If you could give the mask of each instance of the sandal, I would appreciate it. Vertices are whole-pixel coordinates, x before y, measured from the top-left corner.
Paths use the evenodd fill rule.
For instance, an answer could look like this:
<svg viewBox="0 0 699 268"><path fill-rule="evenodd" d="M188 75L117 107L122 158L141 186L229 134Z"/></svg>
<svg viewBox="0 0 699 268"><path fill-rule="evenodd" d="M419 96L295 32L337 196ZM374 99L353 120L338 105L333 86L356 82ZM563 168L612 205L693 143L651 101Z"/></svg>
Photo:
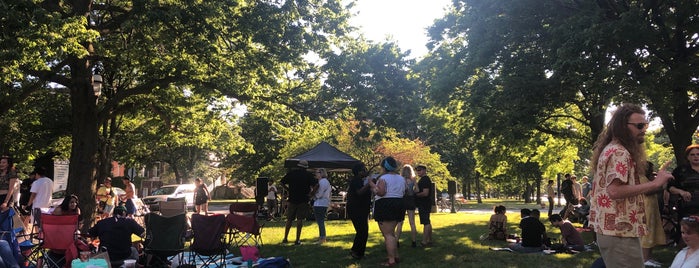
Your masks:
<svg viewBox="0 0 699 268"><path fill-rule="evenodd" d="M387 267L391 267L396 265L398 263L394 262L393 263L387 262L384 262L380 263L380 266Z"/></svg>

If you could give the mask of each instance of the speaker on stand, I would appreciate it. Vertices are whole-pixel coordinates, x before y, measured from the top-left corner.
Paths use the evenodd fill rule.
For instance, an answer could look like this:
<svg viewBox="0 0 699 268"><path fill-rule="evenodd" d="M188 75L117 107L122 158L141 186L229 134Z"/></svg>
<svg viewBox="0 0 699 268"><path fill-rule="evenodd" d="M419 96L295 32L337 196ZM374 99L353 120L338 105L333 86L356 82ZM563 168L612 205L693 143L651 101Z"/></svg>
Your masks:
<svg viewBox="0 0 699 268"><path fill-rule="evenodd" d="M255 199L258 206L258 211L259 211L258 215L261 217L267 217L267 213L271 213L263 209L264 208L265 198L267 196L268 192L268 186L269 178L265 177L261 177L257 178L256 183Z"/></svg>

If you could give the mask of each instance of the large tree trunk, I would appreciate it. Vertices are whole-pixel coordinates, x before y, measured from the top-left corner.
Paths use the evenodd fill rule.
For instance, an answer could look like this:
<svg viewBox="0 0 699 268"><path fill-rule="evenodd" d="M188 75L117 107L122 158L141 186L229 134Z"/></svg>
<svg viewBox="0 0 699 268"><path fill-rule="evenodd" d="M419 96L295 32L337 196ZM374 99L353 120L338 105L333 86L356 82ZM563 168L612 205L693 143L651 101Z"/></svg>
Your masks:
<svg viewBox="0 0 699 268"><path fill-rule="evenodd" d="M98 125L95 98L91 83L92 73L87 60L75 60L75 64L71 64L71 72L73 84L70 86L71 96L72 124L72 145L69 169L69 176L67 188L68 193L75 194L79 197L83 219L83 232L92 225L94 221L95 201L95 182L94 178L96 170L96 166L98 155Z"/></svg>

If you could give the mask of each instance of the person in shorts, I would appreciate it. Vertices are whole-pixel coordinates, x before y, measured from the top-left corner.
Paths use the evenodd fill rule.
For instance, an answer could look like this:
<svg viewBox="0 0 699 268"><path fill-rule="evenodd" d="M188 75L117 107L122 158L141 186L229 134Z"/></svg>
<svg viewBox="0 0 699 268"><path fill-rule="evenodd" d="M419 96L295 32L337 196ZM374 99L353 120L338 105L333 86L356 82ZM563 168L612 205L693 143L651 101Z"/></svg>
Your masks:
<svg viewBox="0 0 699 268"><path fill-rule="evenodd" d="M418 182L418 190L415 194L415 202L418 209L420 225L423 225L423 238L420 244L424 247L428 247L432 245L432 228L430 218L430 214L432 207L432 201L430 197L434 196L431 179L427 175L426 167L423 165L419 165L414 169L420 178Z"/></svg>
<svg viewBox="0 0 699 268"><path fill-rule="evenodd" d="M296 229L296 236L295 245L300 245L300 237L303 225L303 220L308 214L310 210L310 204L309 206L310 197L309 195L313 187L318 183L313 174L306 170L309 166L307 160L300 160L296 167L292 168L292 170L283 177L280 183L288 193L287 207L286 214L287 218L285 226L285 233L282 243L288 243L288 235L292 224L295 218L297 222Z"/></svg>
<svg viewBox="0 0 699 268"><path fill-rule="evenodd" d="M384 238L387 257L385 262L380 263L381 266L393 266L399 262L398 247L395 231L397 223L404 220L406 211L403 199L406 185L403 177L397 173L398 166L397 162L394 158L389 156L382 160L381 167L383 171L376 181L371 180L369 184L372 190L375 194L374 217Z"/></svg>

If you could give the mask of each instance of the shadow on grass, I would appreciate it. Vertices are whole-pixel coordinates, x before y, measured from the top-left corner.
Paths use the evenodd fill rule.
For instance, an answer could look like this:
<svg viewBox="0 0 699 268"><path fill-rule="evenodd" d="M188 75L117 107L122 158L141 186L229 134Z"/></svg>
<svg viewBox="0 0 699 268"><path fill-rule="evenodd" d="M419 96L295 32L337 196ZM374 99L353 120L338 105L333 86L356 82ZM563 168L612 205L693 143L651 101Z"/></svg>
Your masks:
<svg viewBox="0 0 699 268"><path fill-rule="evenodd" d="M565 254L546 255L542 254L522 254L489 250L493 247L505 247L507 242L497 241L480 241L479 237L488 230L485 227L489 215L474 216L465 214L435 213L432 215L434 246L427 248L410 248L410 235L408 223L404 223L399 252L401 261L399 267L567 267L589 267L595 259L599 257L598 252L583 252L575 255ZM379 263L385 260L386 255L382 237L375 221L370 221L369 239L365 259L353 260L348 254L354 237L354 231L350 221L328 221L326 225L328 236L328 242L322 245L314 244L318 231L315 223L305 222L302 234L303 245L294 247L293 243L285 244L280 243L284 233L284 222L271 222L264 228L263 235L266 243L261 250L262 256L286 256L295 267L379 267ZM420 241L423 226L417 223L418 241ZM293 242L295 234L295 226L292 226L289 236ZM555 230L548 225L548 231ZM519 221L518 217L510 221ZM510 229L516 233L520 230Z"/></svg>

